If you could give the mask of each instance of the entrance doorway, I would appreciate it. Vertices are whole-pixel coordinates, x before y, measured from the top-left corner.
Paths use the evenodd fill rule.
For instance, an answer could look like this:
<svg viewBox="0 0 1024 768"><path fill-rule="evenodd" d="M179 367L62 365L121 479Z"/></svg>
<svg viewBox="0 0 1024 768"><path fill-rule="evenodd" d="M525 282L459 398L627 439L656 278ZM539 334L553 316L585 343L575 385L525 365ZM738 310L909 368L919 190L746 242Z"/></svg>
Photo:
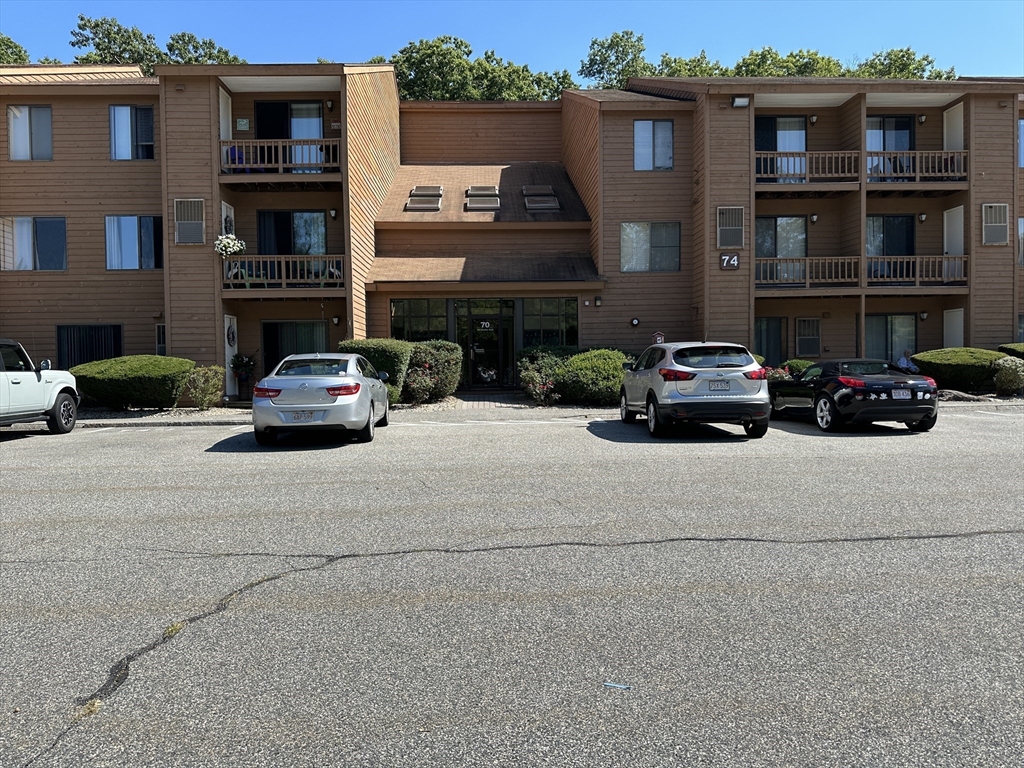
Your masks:
<svg viewBox="0 0 1024 768"><path fill-rule="evenodd" d="M515 386L515 333L515 301L511 299L458 299L456 303L456 340L464 350L462 386L468 388L510 388Z"/></svg>
<svg viewBox="0 0 1024 768"><path fill-rule="evenodd" d="M328 351L329 341L327 323L323 321L298 322L280 322L264 321L262 325L263 375L268 375L278 363L288 355L319 352L324 353Z"/></svg>

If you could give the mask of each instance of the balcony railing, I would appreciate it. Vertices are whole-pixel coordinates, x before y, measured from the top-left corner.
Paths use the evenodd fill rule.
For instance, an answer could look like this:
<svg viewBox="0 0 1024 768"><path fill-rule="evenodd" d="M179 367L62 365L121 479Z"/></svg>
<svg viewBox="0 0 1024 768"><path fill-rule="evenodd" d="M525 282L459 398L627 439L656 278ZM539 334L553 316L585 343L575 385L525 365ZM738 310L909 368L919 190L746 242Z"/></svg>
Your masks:
<svg viewBox="0 0 1024 768"><path fill-rule="evenodd" d="M854 181L859 180L860 153L856 151L837 151L833 152L755 152L756 180L760 183L796 183Z"/></svg>
<svg viewBox="0 0 1024 768"><path fill-rule="evenodd" d="M312 173L339 172L341 165L341 141L337 139L293 139L289 140L232 140L220 142L222 174L271 173Z"/></svg>
<svg viewBox="0 0 1024 768"><path fill-rule="evenodd" d="M228 259L224 262L223 277L223 289L283 289L324 288L339 289L344 287L342 256L315 256L269 255Z"/></svg>
<svg viewBox="0 0 1024 768"><path fill-rule="evenodd" d="M757 288L803 288L861 286L861 258L857 256L836 257L776 258L755 258L755 280ZM864 260L864 286L908 286L921 287L966 286L968 278L968 256L905 256L869 257Z"/></svg>
<svg viewBox="0 0 1024 768"><path fill-rule="evenodd" d="M867 177L868 182L912 182L967 181L968 151L904 151L882 152L872 151L867 153L866 166Z"/></svg>

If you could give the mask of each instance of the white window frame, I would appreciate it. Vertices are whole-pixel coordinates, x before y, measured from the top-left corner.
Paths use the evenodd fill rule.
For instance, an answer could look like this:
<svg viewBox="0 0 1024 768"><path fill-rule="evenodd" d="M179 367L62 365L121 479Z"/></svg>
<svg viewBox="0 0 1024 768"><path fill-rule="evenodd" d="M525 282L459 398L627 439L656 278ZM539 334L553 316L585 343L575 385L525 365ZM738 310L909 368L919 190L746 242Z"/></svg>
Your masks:
<svg viewBox="0 0 1024 768"><path fill-rule="evenodd" d="M1009 245L1009 205L1005 203L982 204L982 245ZM1000 239L990 239L990 233L994 233L996 238L1000 237L996 228L1001 228L1002 234Z"/></svg>
<svg viewBox="0 0 1024 768"><path fill-rule="evenodd" d="M175 245L204 245L206 241L205 212L205 199L199 198L183 198L174 200ZM197 224L201 227L189 226Z"/></svg>
<svg viewBox="0 0 1024 768"><path fill-rule="evenodd" d="M52 106L40 104L7 105L9 160L16 162L45 162L53 160L53 137L52 133L53 121L53 113ZM33 111L46 109L50 113L49 130L49 145L46 152L40 147L36 147L32 127L33 120L32 115ZM24 157L14 157L16 143L14 137L16 133L15 126L15 121L22 116L19 110L23 110L28 132L28 155Z"/></svg>
<svg viewBox="0 0 1024 768"><path fill-rule="evenodd" d="M107 271L158 270L163 268L162 260L162 222L160 216L127 214L125 215L109 215L105 217L105 237L106 267ZM125 233L120 227L118 220L135 220L133 229L135 252L135 266L112 266L112 264L123 264L125 250L111 251ZM153 267L143 266L146 255L143 251L143 230L142 219L153 219ZM158 253L160 264L156 264Z"/></svg>
<svg viewBox="0 0 1024 768"><path fill-rule="evenodd" d="M800 359L815 357L820 357L821 353L821 318L809 317L797 317L795 321L796 345L796 357ZM802 323L812 323L817 331L816 335L805 334L801 335L801 331L807 328L801 328ZM802 347L802 343L813 339L816 343L816 351L812 352L807 351Z"/></svg>
<svg viewBox="0 0 1024 768"><path fill-rule="evenodd" d="M67 219L62 216L0 216L0 271L11 271L66 272L68 268ZM39 256L35 222L40 219L59 219L63 221L64 233L63 266L59 269L40 269L39 264Z"/></svg>
<svg viewBox="0 0 1024 768"><path fill-rule="evenodd" d="M674 120L636 119L633 123L633 170L639 172L669 171L674 170ZM650 156L650 167L638 167L637 158L637 136L640 131L649 132ZM663 156L660 166L658 160L658 146L657 141L658 131L657 124L668 125L669 141L669 155L666 161Z"/></svg>
<svg viewBox="0 0 1024 768"><path fill-rule="evenodd" d="M717 239L717 249L745 249L745 208L741 206L721 206L716 209ZM735 234L738 229L740 243L723 243L723 231ZM735 226L735 222L727 219L731 216L735 217L738 210L739 226ZM723 227L723 222L732 225Z"/></svg>
<svg viewBox="0 0 1024 768"><path fill-rule="evenodd" d="M146 161L155 160L155 109L153 105L138 105L112 104L109 109L110 159L118 162L139 160ZM119 109L128 110L128 140L127 156L118 156L117 138L115 112ZM147 109L152 113L151 126L153 132L152 141L146 142L138 142L138 124L137 113L139 109ZM146 144L152 148L153 157L147 158L138 158L138 147Z"/></svg>

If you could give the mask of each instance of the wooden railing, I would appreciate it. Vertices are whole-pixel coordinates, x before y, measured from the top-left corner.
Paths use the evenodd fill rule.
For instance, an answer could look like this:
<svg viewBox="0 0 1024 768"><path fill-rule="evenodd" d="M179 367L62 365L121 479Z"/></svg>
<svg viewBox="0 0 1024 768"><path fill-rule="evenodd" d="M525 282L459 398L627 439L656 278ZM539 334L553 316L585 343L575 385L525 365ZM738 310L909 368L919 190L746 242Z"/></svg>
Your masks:
<svg viewBox="0 0 1024 768"><path fill-rule="evenodd" d="M836 257L776 258L755 258L755 283L758 288L784 287L799 288L861 286L861 259L857 256ZM864 286L966 286L968 279L968 256L903 256L875 257L867 256L864 262Z"/></svg>
<svg viewBox="0 0 1024 768"><path fill-rule="evenodd" d="M883 152L872 151L867 153L866 165L867 181L872 182L884 182L897 181L908 182L951 181L967 181L968 151L905 151Z"/></svg>
<svg viewBox="0 0 1024 768"><path fill-rule="evenodd" d="M807 183L813 181L827 182L842 181L855 181L859 179L860 153L856 151L833 151L828 152L755 152L755 168L757 181L761 183Z"/></svg>
<svg viewBox="0 0 1024 768"><path fill-rule="evenodd" d="M269 289L324 288L339 289L344 287L343 259L340 255L317 256L265 255L251 257L229 258L224 261L223 278L223 289Z"/></svg>
<svg viewBox="0 0 1024 768"><path fill-rule="evenodd" d="M221 174L268 173L310 173L339 172L341 165L341 141L337 139L245 140L220 141Z"/></svg>

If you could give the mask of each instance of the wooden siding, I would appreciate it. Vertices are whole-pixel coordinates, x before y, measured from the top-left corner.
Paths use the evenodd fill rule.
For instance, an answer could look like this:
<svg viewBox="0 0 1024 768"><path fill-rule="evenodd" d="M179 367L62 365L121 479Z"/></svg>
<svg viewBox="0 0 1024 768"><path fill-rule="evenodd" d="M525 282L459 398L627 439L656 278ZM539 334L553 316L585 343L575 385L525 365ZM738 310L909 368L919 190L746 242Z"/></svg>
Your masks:
<svg viewBox="0 0 1024 768"><path fill-rule="evenodd" d="M393 74L389 72L371 72L347 75L345 80L346 148L345 192L346 202L345 210L349 232L348 263L346 279L348 283L348 334L354 338L366 337L365 280L375 254L374 220L387 194L399 162L399 126L398 97Z"/></svg>
<svg viewBox="0 0 1024 768"><path fill-rule="evenodd" d="M866 101L863 94L855 94L837 109L837 131L838 145L837 150L862 150L864 146L865 126L863 119Z"/></svg>
<svg viewBox="0 0 1024 768"><path fill-rule="evenodd" d="M98 324L121 326L125 354L153 354L155 350L155 324L163 322L164 270L106 270L105 215L161 215L161 136L155 136L155 161L114 161L110 159L109 105L118 104L153 105L155 120L161 119L157 89L153 86L147 94L118 95L4 96L0 101L0 216L54 216L66 218L67 271L0 271L0 335L20 340L35 360L49 358L57 365L56 330L57 325ZM9 161L7 105L46 104L52 107L53 161Z"/></svg>
<svg viewBox="0 0 1024 768"><path fill-rule="evenodd" d="M601 256L600 247L601 229L600 188L601 180L600 103L571 95L562 100L562 161L591 218L590 241L590 251L596 265L600 271Z"/></svg>
<svg viewBox="0 0 1024 768"><path fill-rule="evenodd" d="M413 255L417 252L472 252L511 251L520 250L533 253L542 252L585 251L589 250L589 231L585 229L549 229L503 228L493 227L468 229L455 227L446 229L419 230L413 229L379 229L376 233L376 252L408 252Z"/></svg>
<svg viewBox="0 0 1024 768"><path fill-rule="evenodd" d="M556 104L500 105L445 104L431 103L429 105L403 104L400 111L401 129L401 163L406 164L453 164L561 161L561 114Z"/></svg>
<svg viewBox="0 0 1024 768"><path fill-rule="evenodd" d="M841 199L838 213L839 217L839 243L838 241L839 255L859 256L865 249L864 239L866 226L863 211L866 204L866 198L863 190L857 193L849 195Z"/></svg>
<svg viewBox="0 0 1024 768"><path fill-rule="evenodd" d="M710 251L707 233L709 225L708 197L708 159L709 145L707 133L709 124L708 113L708 97L702 94L698 96L693 121L693 158L694 170L693 203L692 207L694 219L693 230L693 260L690 271L692 277L691 300L693 311L693 323L692 334L703 338L707 327L707 305L706 296L708 265Z"/></svg>
<svg viewBox="0 0 1024 768"><path fill-rule="evenodd" d="M658 330L671 339L687 338L693 333L691 302L693 222L692 208L693 180L692 143L693 113L689 111L659 113L658 118L673 119L674 167L671 171L633 171L633 119L649 119L651 113L617 111L602 114L602 205L603 231L599 272L609 280L602 294L602 307L581 307L581 345L608 344L639 352L651 343L651 335ZM620 231L623 222L680 222L680 272L620 272ZM635 328L629 321L635 316L641 320Z"/></svg>

